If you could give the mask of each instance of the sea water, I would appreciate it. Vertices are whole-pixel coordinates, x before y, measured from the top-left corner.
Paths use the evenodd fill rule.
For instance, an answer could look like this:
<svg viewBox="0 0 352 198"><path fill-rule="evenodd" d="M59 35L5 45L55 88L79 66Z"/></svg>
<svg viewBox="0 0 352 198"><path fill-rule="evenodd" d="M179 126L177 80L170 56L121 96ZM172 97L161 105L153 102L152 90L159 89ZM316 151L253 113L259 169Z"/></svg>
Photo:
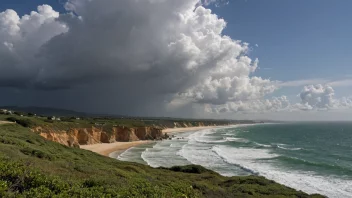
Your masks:
<svg viewBox="0 0 352 198"><path fill-rule="evenodd" d="M172 139L132 148L118 156L118 160L131 161L146 164L155 167L169 167L177 165L198 164L215 171L225 176L248 175L259 175L296 189L309 193L319 193L331 197L352 197L352 123L340 122L324 123L300 123L278 124L241 125L229 127L221 127L181 133L175 133Z"/></svg>

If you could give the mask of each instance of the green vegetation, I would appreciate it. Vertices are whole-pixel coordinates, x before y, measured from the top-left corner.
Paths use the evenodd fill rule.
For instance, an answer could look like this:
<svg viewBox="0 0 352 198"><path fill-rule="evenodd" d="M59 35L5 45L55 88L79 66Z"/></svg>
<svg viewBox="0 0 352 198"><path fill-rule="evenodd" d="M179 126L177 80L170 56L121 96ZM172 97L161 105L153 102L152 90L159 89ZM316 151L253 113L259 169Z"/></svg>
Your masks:
<svg viewBox="0 0 352 198"><path fill-rule="evenodd" d="M144 126L168 128L190 126L198 126L201 124L206 126L215 125L221 125L245 123L255 123L250 120L225 120L203 119L181 119L164 117L158 118L156 117L152 118L116 116L99 116L95 115L89 116L88 114L67 110L50 108L32 107L23 107L9 106L7 107L0 107L0 120L6 120L10 118L19 123L24 120L25 124L25 127L36 127L34 126L48 127L52 129L65 130L72 128L82 128L94 126L101 126L105 128L103 129L109 131L116 126L122 126L130 128L133 127L146 127Z"/></svg>
<svg viewBox="0 0 352 198"><path fill-rule="evenodd" d="M68 147L48 141L24 127L12 124L0 125L0 197L306 197L310 196L261 177L254 176L244 177L225 177L199 166L174 167L170 169L162 168L156 169L140 164L117 161L88 151ZM316 195L310 197L321 197Z"/></svg>
<svg viewBox="0 0 352 198"><path fill-rule="evenodd" d="M56 130L67 130L73 128L88 128L94 126L99 127L103 127L104 131L108 131L112 130L112 127L117 126L133 127L150 126L140 120L126 119L102 118L83 118L77 119L74 117L60 117L60 120L52 120L51 117L47 117L33 116L33 114L23 114L19 115L15 114L10 115L0 114L0 120L7 121L15 122L25 127L32 128L38 126L45 127Z"/></svg>
<svg viewBox="0 0 352 198"><path fill-rule="evenodd" d="M173 128L177 123L177 127L194 126L198 126L201 124L206 126L234 124L241 123L254 123L251 121L242 121L220 120L208 120L176 119L166 118L162 119L156 118L124 118L102 117L77 117L69 116L65 117L43 116L37 116L33 113L15 112L12 114L0 114L0 121L3 120L15 122L25 127L29 128L33 128L39 126L52 131L67 131L74 128L89 128L93 126L98 128L102 128L105 132L109 133L113 131L113 127L126 127L130 128L137 127L146 127Z"/></svg>

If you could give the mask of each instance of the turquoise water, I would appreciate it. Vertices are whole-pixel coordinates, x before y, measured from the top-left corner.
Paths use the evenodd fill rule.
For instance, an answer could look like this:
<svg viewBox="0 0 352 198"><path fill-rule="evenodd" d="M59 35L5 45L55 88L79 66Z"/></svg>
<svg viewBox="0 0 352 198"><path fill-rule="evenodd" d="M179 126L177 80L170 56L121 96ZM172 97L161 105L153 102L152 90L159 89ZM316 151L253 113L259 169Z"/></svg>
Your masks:
<svg viewBox="0 0 352 198"><path fill-rule="evenodd" d="M260 175L296 189L311 193L320 193L332 197L352 197L352 123L305 123L283 124L267 124L210 129L174 134L177 136L171 140L166 140L148 145L132 148L121 154L117 159L147 164L154 167L170 167L175 165L198 164L213 170L225 176L246 175L254 174Z"/></svg>

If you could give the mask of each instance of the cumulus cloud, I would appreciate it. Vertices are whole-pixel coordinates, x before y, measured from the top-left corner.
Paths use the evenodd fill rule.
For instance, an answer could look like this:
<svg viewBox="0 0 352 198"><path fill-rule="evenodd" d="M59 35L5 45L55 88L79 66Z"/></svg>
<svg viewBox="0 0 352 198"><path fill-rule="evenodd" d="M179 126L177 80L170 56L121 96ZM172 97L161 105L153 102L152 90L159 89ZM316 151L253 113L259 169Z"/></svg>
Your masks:
<svg viewBox="0 0 352 198"><path fill-rule="evenodd" d="M21 17L13 10L8 10L0 14L0 57L1 63L0 86L25 87L40 90L78 89L82 85L91 84L89 93L83 93L81 97L90 98L94 101L111 100L110 104L115 104L115 108L122 112L141 106L159 106L159 112L163 103L170 110L176 106L185 107L191 104L216 106L223 105L232 110L246 109L245 104L257 105L256 109L264 109L258 105L264 104L269 109L275 109L281 99L275 99L266 101L261 98L277 89L277 84L269 80L254 76L259 60L253 60L248 56L249 44L231 38L223 34L226 22L204 6L210 3L220 3L225 1L205 1L199 6L199 0L150 0L146 1L132 0L128 1L116 0L68 0L65 7L69 13L60 15L47 5L39 6L37 11ZM109 98L97 99L98 95L109 95ZM77 97L75 92L70 97Z"/></svg>
<svg viewBox="0 0 352 198"><path fill-rule="evenodd" d="M324 85L320 84L310 85L304 86L302 90L298 95L300 102L296 103L291 103L289 99L285 96L277 97L273 97L270 99L264 99L261 97L257 99L251 100L228 102L225 104L207 104L205 110L213 113L240 112L245 112L243 113L254 112L279 112L286 111L284 112L301 111L323 111L343 109L352 108L352 97L335 98L335 92L333 88L328 84Z"/></svg>
<svg viewBox="0 0 352 198"><path fill-rule="evenodd" d="M307 111L308 110L328 110L335 109L348 108L352 107L352 102L351 98L345 97L344 97L337 99L334 97L335 93L334 89L328 84L326 85L318 84L316 85L311 85L305 86L299 95L301 102L294 105L293 104L293 108L294 108Z"/></svg>
<svg viewBox="0 0 352 198"><path fill-rule="evenodd" d="M282 96L280 97L274 97L270 99L261 99L245 101L230 102L224 105L207 105L206 107L206 111L214 113L236 112L241 112L245 113L256 112L272 112L287 111L291 110L291 106L290 102L286 96Z"/></svg>
<svg viewBox="0 0 352 198"><path fill-rule="evenodd" d="M335 104L334 95L334 90L331 86L327 85L324 86L320 84L316 85L313 85L305 86L300 94L301 102L303 104L307 105L308 107L320 109L329 109L334 108Z"/></svg>

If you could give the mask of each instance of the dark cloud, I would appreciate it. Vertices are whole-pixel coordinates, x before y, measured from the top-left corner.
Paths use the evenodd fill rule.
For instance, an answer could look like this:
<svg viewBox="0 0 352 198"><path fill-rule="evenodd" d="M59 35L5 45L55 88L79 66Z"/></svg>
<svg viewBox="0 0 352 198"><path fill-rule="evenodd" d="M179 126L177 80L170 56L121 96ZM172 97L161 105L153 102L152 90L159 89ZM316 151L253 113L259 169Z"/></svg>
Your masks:
<svg viewBox="0 0 352 198"><path fill-rule="evenodd" d="M9 10L0 14L0 58L1 62L0 87L16 87L26 93L33 99L46 100L46 105L72 106L97 110L137 114L166 115L179 112L190 115L202 111L210 105L222 112L228 111L231 104L242 104L244 109L255 100L260 100L277 88L272 81L253 76L258 64L257 60L251 60L247 55L248 45L221 34L227 23L199 4L199 0L152 0L144 1L132 0L128 1L116 0L69 0L65 7L69 13L60 15L46 5L38 7L38 11L20 18L15 11ZM257 104L267 104L261 101Z"/></svg>

